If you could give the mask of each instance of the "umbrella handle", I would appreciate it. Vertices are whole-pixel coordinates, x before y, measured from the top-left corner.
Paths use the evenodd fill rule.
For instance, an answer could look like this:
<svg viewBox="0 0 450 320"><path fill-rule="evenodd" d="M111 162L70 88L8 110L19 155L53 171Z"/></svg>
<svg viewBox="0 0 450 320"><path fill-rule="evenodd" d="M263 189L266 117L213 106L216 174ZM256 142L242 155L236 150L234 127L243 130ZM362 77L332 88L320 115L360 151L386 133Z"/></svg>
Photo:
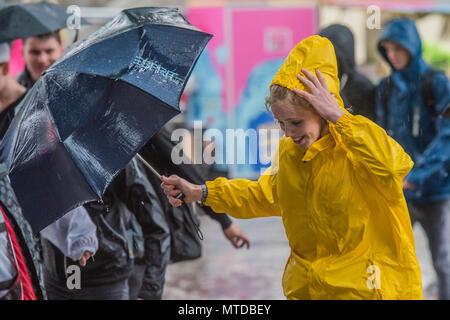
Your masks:
<svg viewBox="0 0 450 320"><path fill-rule="evenodd" d="M175 197L175 198L183 201L185 197L186 196L182 193L181 193L179 194Z"/></svg>
<svg viewBox="0 0 450 320"><path fill-rule="evenodd" d="M147 162L139 153L135 155L137 156L137 158L148 168L160 179L161 179L161 175ZM182 193L179 193L175 198L183 201L185 197L186 196Z"/></svg>

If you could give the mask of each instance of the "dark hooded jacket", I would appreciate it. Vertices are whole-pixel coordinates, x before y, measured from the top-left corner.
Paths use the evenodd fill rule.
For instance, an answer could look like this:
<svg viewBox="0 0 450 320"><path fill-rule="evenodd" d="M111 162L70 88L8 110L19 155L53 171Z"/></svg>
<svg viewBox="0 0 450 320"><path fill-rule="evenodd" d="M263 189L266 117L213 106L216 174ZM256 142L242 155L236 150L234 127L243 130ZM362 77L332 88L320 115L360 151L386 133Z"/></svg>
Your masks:
<svg viewBox="0 0 450 320"><path fill-rule="evenodd" d="M375 85L366 77L357 70L355 61L354 38L350 29L345 26L337 24L333 24L320 31L319 35L328 38L332 43L334 47L337 60L338 70L338 75L340 82L340 94L343 100L345 107L351 107L353 114L361 115L375 121L376 117L375 112Z"/></svg>
<svg viewBox="0 0 450 320"><path fill-rule="evenodd" d="M436 72L431 82L434 99L432 109L425 104L422 91L424 83L424 76L431 68L423 61L421 39L413 21L406 19L396 19L391 21L385 26L378 43L378 50L386 61L391 65L392 71L391 75L381 81L377 88L376 97L377 122L398 142L399 142L415 163L413 168L406 179L416 185L418 189L405 191L405 195L408 200L426 202L450 199L450 119L443 116L448 110L450 106L450 83L443 72ZM387 58L385 50L381 44L384 39L398 43L410 53L411 60L407 66L400 70L394 69Z"/></svg>

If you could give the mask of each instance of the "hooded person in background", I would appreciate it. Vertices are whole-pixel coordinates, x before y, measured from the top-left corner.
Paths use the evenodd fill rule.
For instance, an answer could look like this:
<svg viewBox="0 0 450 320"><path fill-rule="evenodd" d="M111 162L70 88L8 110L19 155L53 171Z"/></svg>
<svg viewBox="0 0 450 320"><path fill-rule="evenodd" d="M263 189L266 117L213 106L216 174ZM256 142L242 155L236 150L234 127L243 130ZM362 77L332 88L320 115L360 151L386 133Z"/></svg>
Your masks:
<svg viewBox="0 0 450 320"><path fill-rule="evenodd" d="M350 29L343 25L337 24L333 24L319 31L319 35L328 38L332 43L335 49L338 68L338 76L340 83L340 94L346 107L352 108L352 113L364 116L373 121L376 119L375 108L375 85L365 76L358 72L355 61L355 50L354 37Z"/></svg>
<svg viewBox="0 0 450 320"><path fill-rule="evenodd" d="M12 78L9 72L10 48L7 43L0 43L0 140L2 139L10 124L15 114L15 110L25 95L27 89Z"/></svg>
<svg viewBox="0 0 450 320"><path fill-rule="evenodd" d="M377 88L376 107L378 123L387 130L388 134L400 144L416 163L412 170L406 177L403 184L412 222L419 221L427 234L433 262L438 277L439 299L450 299L450 121L448 113L450 109L450 84L444 73L432 69L423 61L421 39L413 21L406 19L396 19L387 23L378 41L378 50L391 67L392 71L391 75L381 81Z"/></svg>

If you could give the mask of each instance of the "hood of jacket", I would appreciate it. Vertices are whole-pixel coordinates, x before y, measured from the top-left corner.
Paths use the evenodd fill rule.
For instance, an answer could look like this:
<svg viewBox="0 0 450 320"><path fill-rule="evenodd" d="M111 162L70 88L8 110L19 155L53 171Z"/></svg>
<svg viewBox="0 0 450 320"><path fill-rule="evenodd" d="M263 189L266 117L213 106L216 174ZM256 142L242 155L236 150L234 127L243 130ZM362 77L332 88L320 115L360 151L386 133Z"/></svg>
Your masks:
<svg viewBox="0 0 450 320"><path fill-rule="evenodd" d="M340 80L343 75L341 74L350 73L356 69L355 54L355 47L353 34L349 28L343 25L337 24L333 24L320 31L319 35L326 38L330 40L333 45L335 50L338 68L338 74Z"/></svg>
<svg viewBox="0 0 450 320"><path fill-rule="evenodd" d="M284 87L290 90L296 88L310 92L297 78L298 74L304 75L301 71L303 67L315 75L316 68L320 71L326 79L328 87L331 93L334 94L340 108L344 110L344 104L339 94L339 83L336 56L333 46L329 39L316 35L304 39L293 48L274 77L270 86L276 84Z"/></svg>
<svg viewBox="0 0 450 320"><path fill-rule="evenodd" d="M425 63L422 57L422 45L420 36L413 21L409 19L404 18L400 19L394 19L387 23L378 41L377 49L385 60L391 67L393 73L399 73L406 81L416 81L418 76L422 73L425 68ZM386 40L396 42L406 49L409 53L412 59L406 68L399 70L394 69L387 56L385 50L381 44Z"/></svg>

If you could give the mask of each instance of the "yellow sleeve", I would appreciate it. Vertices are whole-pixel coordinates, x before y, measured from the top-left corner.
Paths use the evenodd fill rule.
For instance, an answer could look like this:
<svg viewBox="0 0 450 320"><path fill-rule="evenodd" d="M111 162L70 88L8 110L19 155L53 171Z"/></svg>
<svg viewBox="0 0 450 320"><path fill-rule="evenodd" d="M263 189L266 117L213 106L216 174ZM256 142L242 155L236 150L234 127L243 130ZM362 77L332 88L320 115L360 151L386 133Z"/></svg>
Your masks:
<svg viewBox="0 0 450 320"><path fill-rule="evenodd" d="M281 215L281 211L279 207L276 191L276 177L278 177L271 166L257 181L253 181L244 179L237 179L229 180L225 178L218 178L213 181L206 182L208 194L204 205L210 206L214 212L224 212L236 218L244 219L260 217L277 216Z"/></svg>
<svg viewBox="0 0 450 320"><path fill-rule="evenodd" d="M359 162L382 183L383 187L391 187L393 183L397 183L401 182L411 169L414 164L410 157L396 141L387 135L384 129L383 129L373 122L366 118L361 116L354 116L346 112L338 121L335 125L335 129L341 136L343 143L352 154L355 161Z"/></svg>

